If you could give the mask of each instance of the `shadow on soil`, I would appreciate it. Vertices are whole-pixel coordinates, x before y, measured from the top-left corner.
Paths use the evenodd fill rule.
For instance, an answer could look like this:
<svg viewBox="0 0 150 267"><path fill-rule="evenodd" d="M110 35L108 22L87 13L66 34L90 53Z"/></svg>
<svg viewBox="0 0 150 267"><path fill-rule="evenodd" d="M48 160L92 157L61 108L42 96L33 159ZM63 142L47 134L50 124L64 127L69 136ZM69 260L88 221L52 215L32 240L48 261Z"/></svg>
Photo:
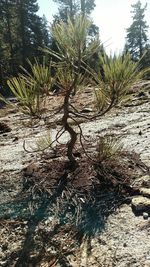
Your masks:
<svg viewBox="0 0 150 267"><path fill-rule="evenodd" d="M71 266L67 257L73 255L74 251L78 250L85 236L89 239L96 234L104 230L108 216L112 213L123 203L129 201L131 195L139 194L139 189L133 189L130 185L132 179L134 179L136 164L131 173L127 170L126 163L121 165L113 161L105 164L96 166L87 159L80 159L80 163L76 169L72 170L69 169L66 162L57 160L50 161L37 165L33 164L24 169L23 176L24 194L26 191L31 194L28 200L28 205L32 203L32 212L27 220L27 229L21 249L10 255L9 258L4 266L26 267L33 266L31 267L41 266L41 262L47 262L49 266L55 266L57 262L64 267ZM149 172L145 165L137 166L145 173Z"/></svg>

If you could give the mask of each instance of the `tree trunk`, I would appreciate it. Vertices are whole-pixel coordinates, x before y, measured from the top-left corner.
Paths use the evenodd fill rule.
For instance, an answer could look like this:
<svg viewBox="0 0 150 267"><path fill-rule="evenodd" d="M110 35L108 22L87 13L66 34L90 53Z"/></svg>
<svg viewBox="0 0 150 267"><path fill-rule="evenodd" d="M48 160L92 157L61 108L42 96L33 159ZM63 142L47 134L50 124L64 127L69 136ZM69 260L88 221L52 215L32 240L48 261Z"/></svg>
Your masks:
<svg viewBox="0 0 150 267"><path fill-rule="evenodd" d="M73 155L73 151L75 144L77 140L77 134L73 129L68 123L67 121L65 125L65 130L69 132L71 140L70 138L70 140L67 145L67 156L70 162L74 165L76 162L75 157Z"/></svg>
<svg viewBox="0 0 150 267"><path fill-rule="evenodd" d="M22 52L21 50L22 54L21 52L22 56L22 65L25 66L26 62L26 52L27 54L26 47L26 42L25 38L26 40L25 34L26 36L25 29L25 24L24 19L25 21L24 15L25 17L24 12L24 4L22 0L21 0L17 2L18 6L19 24L20 24L19 26L20 30L19 34L21 38L21 44L22 48L21 46L22 50L21 48Z"/></svg>
<svg viewBox="0 0 150 267"><path fill-rule="evenodd" d="M12 39L12 35L10 23L10 16L9 9L8 0L6 0L6 16L7 26L8 36L10 51L10 58L13 59L13 50Z"/></svg>
<svg viewBox="0 0 150 267"><path fill-rule="evenodd" d="M141 58L143 53L142 44L142 27L140 23L140 30L139 43L139 58Z"/></svg>
<svg viewBox="0 0 150 267"><path fill-rule="evenodd" d="M69 114L69 100L72 89L71 87L66 94L64 100L64 114L62 119L62 123L65 129L69 134L70 136L70 140L67 145L67 156L69 160L72 165L75 165L76 161L74 156L73 155L73 151L75 144L77 140L77 134L69 124L68 122Z"/></svg>
<svg viewBox="0 0 150 267"><path fill-rule="evenodd" d="M81 11L84 16L85 14L85 0L81 0Z"/></svg>

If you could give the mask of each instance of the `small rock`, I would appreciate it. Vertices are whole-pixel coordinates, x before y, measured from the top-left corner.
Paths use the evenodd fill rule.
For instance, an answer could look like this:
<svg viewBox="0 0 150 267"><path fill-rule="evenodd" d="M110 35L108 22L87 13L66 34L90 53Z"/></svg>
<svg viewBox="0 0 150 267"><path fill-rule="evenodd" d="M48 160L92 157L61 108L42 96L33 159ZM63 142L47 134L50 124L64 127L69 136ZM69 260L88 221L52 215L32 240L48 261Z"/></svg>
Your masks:
<svg viewBox="0 0 150 267"><path fill-rule="evenodd" d="M143 213L143 219L147 220L149 216L148 213L144 212Z"/></svg>
<svg viewBox="0 0 150 267"><path fill-rule="evenodd" d="M6 137L7 137L7 133L6 133L1 136Z"/></svg>
<svg viewBox="0 0 150 267"><path fill-rule="evenodd" d="M142 135L142 131L140 129L139 134L140 135Z"/></svg>
<svg viewBox="0 0 150 267"><path fill-rule="evenodd" d="M1 260L3 258L5 258L5 254L1 251L0 252L0 256Z"/></svg>
<svg viewBox="0 0 150 267"><path fill-rule="evenodd" d="M18 141L18 137L17 136L13 138L12 142Z"/></svg>
<svg viewBox="0 0 150 267"><path fill-rule="evenodd" d="M84 108L84 110L83 108L81 112L84 113L89 113L93 111L91 108Z"/></svg>
<svg viewBox="0 0 150 267"><path fill-rule="evenodd" d="M139 91L138 97L142 97L146 96L145 92L141 91L140 93Z"/></svg>
<svg viewBox="0 0 150 267"><path fill-rule="evenodd" d="M140 212L149 211L150 209L150 199L147 198L142 196L139 196L132 199L132 207L135 212Z"/></svg>
<svg viewBox="0 0 150 267"><path fill-rule="evenodd" d="M141 188L140 191L141 194L146 197L150 198L150 188Z"/></svg>

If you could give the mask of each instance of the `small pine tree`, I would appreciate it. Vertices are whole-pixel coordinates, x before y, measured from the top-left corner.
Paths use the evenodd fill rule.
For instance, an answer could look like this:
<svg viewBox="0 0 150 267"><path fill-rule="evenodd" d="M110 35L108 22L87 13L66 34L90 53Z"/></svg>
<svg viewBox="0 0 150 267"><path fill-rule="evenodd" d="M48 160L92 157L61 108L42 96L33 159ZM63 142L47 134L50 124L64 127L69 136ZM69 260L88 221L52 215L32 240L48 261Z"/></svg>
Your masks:
<svg viewBox="0 0 150 267"><path fill-rule="evenodd" d="M66 145L67 149L67 156L72 167L75 167L77 163L74 153L74 149L78 139L85 153L83 142L84 138L81 127L77 119L81 118L90 121L100 117L109 111L124 99L132 85L136 82L142 79L143 75L149 71L149 69L139 71L139 67L138 62L133 62L130 55L116 55L108 57L104 54L99 57L103 71L103 76L99 71L98 73L89 67L86 63L97 51L100 51L100 44L98 39L90 43L88 41L88 29L90 28L91 22L88 18L81 14L76 16L74 22L70 17L66 23L62 22L57 23L52 27L51 32L57 46L58 53L50 49L45 49L45 52L58 59L58 62L52 62L51 66L55 67L56 72L54 81L59 88L59 93L63 99L63 103L58 112L62 111L63 115L61 120L62 128L58 132L54 142L57 142L64 132L69 133L69 140ZM40 103L43 84L49 86L49 81L52 82L49 69L44 64L43 66L36 64L36 66L30 64L33 74L32 80L30 75L21 76L21 80L14 78L7 82L11 90L16 93L22 107L28 110L30 115L40 115ZM84 114L80 109L76 107L76 101L74 101L74 95L76 94L78 87L82 84L85 77L95 81L97 83L97 87L95 93L96 106L97 110L90 115ZM104 156L110 155L110 145L109 147L103 142L103 147L107 148L108 154ZM75 123L71 126L70 119ZM33 104L37 102L37 106ZM74 127L75 124L78 128ZM85 72L83 75L83 69Z"/></svg>

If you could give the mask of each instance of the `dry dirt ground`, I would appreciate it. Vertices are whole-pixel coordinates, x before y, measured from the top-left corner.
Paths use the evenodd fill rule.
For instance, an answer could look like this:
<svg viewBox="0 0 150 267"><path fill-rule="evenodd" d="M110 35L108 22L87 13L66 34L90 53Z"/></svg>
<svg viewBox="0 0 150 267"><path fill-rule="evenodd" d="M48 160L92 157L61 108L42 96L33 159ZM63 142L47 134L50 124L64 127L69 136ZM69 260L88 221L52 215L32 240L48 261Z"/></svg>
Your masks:
<svg viewBox="0 0 150 267"><path fill-rule="evenodd" d="M55 156L47 149L45 153L33 152L39 148L39 144L44 136L48 137L50 131L53 140L60 126L61 114L49 117L40 121L35 121L31 123L29 119L17 111L17 104L15 108L10 108L6 107L0 110L0 121L1 125L0 134L0 245L0 266L16 266L20 267L25 266L29 267L31 266L48 267L53 266L88 267L92 266L99 267L150 267L150 210L147 209L135 216L132 210L131 201L136 196L129 196L125 202L120 201L118 205L113 206L114 198L114 194L107 198L105 194L101 205L109 204L109 213L97 216L97 210L91 212L90 218L92 221L91 225L98 225L98 230L87 235L83 231L78 229L67 220L65 216L60 218L59 213L64 204L58 198L57 207L54 214L52 216L53 201L46 196L50 194L51 188L48 188L47 180L52 182L52 169L42 176L43 166L50 161L58 171L60 177L64 167L58 166L59 153ZM141 187L150 188L150 177L147 166L150 167L150 83L146 82L133 88L130 98L122 107L118 106L99 120L88 122L80 121L80 125L86 138L93 142L97 136L107 134L117 137L123 145L124 149L130 152L131 154L138 153L139 157L135 162L132 158L128 159L128 166L133 175L132 185L140 190ZM79 95L78 108L82 109L89 108L89 112L93 111L91 87ZM47 105L49 110L54 111L59 102L61 104L61 97L57 96L50 96ZM78 201L85 202L80 190L80 194L74 200L74 207L78 206ZM70 201L68 187L64 193L64 199ZM60 139L61 143L65 144L68 137L65 133ZM61 185L61 181L53 184L54 189ZM45 192L42 186L46 184L47 194ZM26 152L23 147L24 140L26 149L30 152ZM3 123L9 127L3 128ZM63 144L61 150L65 152ZM99 222L95 222L98 217ZM89 166L87 173L89 175ZM23 168L26 175L24 175Z"/></svg>

